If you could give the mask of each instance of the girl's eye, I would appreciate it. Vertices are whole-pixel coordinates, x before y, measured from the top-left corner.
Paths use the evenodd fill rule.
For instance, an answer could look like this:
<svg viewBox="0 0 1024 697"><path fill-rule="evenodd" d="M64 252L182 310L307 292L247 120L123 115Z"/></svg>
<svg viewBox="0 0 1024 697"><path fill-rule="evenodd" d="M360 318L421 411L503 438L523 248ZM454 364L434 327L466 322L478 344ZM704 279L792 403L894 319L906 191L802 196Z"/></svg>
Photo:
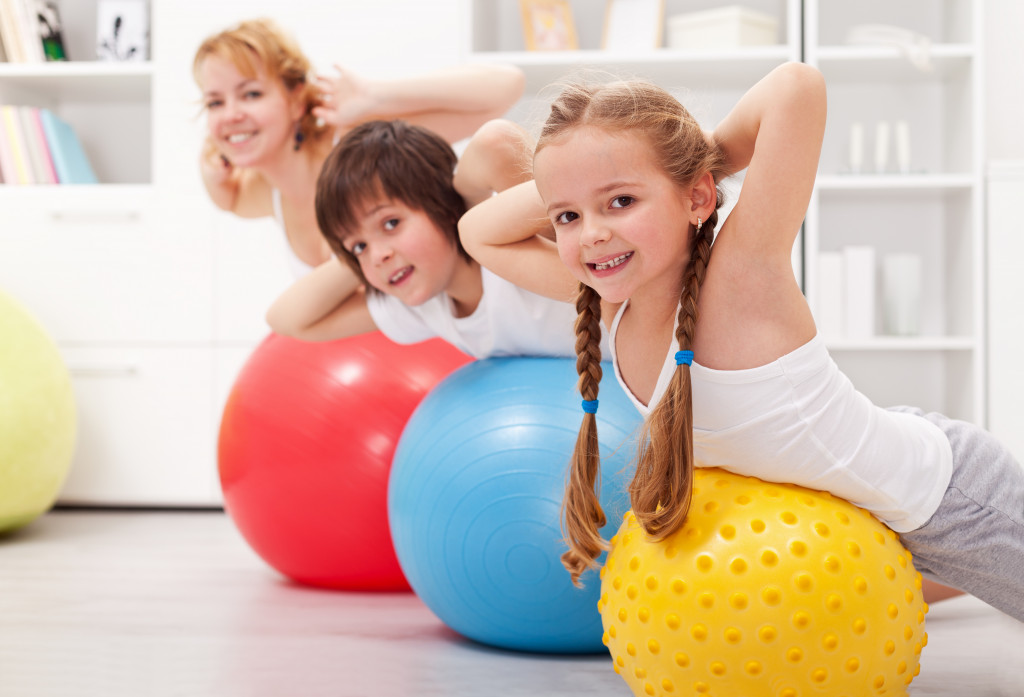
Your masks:
<svg viewBox="0 0 1024 697"><path fill-rule="evenodd" d="M625 208L632 204L635 199L630 196L619 196L612 200L611 208Z"/></svg>
<svg viewBox="0 0 1024 697"><path fill-rule="evenodd" d="M387 219L383 224L384 231L389 231L393 230L397 227L400 222L398 218Z"/></svg>
<svg viewBox="0 0 1024 697"><path fill-rule="evenodd" d="M356 242L351 245L350 252L355 256L359 256L365 251L366 247L366 242Z"/></svg>
<svg viewBox="0 0 1024 697"><path fill-rule="evenodd" d="M579 216L575 212L567 211L557 215L555 219L556 225L566 225L576 220Z"/></svg>

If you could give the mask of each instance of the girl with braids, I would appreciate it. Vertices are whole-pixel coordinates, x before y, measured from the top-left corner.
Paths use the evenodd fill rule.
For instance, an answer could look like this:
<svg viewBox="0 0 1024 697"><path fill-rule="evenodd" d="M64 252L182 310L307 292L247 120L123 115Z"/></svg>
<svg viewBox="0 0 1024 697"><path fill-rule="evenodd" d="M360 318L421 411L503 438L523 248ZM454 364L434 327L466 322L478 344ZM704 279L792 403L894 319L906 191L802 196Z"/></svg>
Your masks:
<svg viewBox="0 0 1024 697"><path fill-rule="evenodd" d="M821 73L802 63L777 67L747 92L713 133L706 133L676 100L657 87L637 82L569 87L554 101L533 158L535 182L515 187L468 212L459 227L466 247L482 264L536 292L561 292L573 280L579 281L577 356L585 416L567 484L564 511L569 548L562 560L575 581L607 545L597 532L604 519L595 490L598 458L594 436L599 354L592 347L597 317L609 329L612 363L622 387L645 416L645 432L630 492L635 515L649 536L661 540L684 524L690 502L694 466L712 466L767 480L825 490L865 508L900 534L922 574L973 594L1024 621L1024 470L993 437L975 426L911 408L881 409L858 392L830 358L792 271L791 252L812 191L825 126L826 94ZM747 169L736 205L715 234L721 177ZM549 225L555 228L556 245L537 234Z"/></svg>
<svg viewBox="0 0 1024 697"><path fill-rule="evenodd" d="M406 79L368 81L336 66L336 76L313 76L311 64L295 41L270 19L256 19L242 22L205 39L194 56L193 75L201 91L207 117L208 135L200 156L200 169L204 185L214 205L244 218L274 217L284 232L289 265L297 278L331 258L330 248L318 229L314 205L316 178L332 147L349 129L368 120L401 118L434 131L450 143L469 137L486 121L502 116L522 94L525 79L517 68L500 65L464 65L436 71Z"/></svg>

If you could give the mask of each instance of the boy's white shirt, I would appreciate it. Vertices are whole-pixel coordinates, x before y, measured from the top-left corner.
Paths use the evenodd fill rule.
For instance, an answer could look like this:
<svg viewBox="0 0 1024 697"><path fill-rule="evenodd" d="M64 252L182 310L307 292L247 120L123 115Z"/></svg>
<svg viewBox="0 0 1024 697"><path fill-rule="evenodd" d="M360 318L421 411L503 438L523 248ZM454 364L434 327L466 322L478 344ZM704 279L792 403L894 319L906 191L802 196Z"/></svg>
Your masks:
<svg viewBox="0 0 1024 697"><path fill-rule="evenodd" d="M409 306L389 295L378 293L367 294L367 305L373 320L382 333L396 343L411 344L435 337L440 337L474 358L523 355L534 356L575 357L575 336L574 325L577 314L573 304L549 299L516 286L485 268L481 268L483 292L476 310L467 317L457 318L453 315L451 299L443 293L416 307ZM609 356L606 331L602 337L602 356Z"/></svg>

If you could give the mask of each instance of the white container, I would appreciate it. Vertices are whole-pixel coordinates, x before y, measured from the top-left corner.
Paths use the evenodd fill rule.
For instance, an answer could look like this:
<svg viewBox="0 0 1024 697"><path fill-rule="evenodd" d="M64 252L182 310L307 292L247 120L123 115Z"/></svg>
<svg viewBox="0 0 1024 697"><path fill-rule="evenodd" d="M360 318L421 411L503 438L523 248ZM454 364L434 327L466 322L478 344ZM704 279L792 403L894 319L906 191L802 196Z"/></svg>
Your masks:
<svg viewBox="0 0 1024 697"><path fill-rule="evenodd" d="M776 17L736 5L711 10L675 15L668 19L668 47L672 49L699 49L720 48L725 49L742 46L770 45L778 43L778 21Z"/></svg>

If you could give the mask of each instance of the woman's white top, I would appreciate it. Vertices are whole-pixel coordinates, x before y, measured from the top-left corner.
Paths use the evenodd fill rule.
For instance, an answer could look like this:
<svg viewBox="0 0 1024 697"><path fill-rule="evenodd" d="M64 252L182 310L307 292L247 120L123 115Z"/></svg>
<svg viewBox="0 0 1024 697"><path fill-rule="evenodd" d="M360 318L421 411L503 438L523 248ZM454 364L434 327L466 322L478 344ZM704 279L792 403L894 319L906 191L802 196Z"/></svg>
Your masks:
<svg viewBox="0 0 1024 697"><path fill-rule="evenodd" d="M408 306L392 296L380 293L367 293L367 306L378 329L396 343L409 344L439 336L469 355L478 358L521 355L540 356L575 357L575 340L574 325L577 314L573 304L553 300L523 289L481 267L483 294L475 311L467 317L454 317L452 300L443 293L418 306ZM602 351L607 350L607 339L602 336Z"/></svg>
<svg viewBox="0 0 1024 697"><path fill-rule="evenodd" d="M695 458L698 466L715 467L773 482L791 483L829 492L871 512L896 532L907 532L925 524L938 507L952 475L952 452L948 439L938 427L917 415L881 409L858 392L832 359L819 335L806 344L766 365L746 370L724 371L702 367L695 358L691 368ZM619 310L612 324L610 346L616 378L639 411L646 417L666 392L676 366L673 340L648 407L632 394L622 379L615 354L616 333L628 300Z"/></svg>
<svg viewBox="0 0 1024 697"><path fill-rule="evenodd" d="M283 215L280 190L276 189L271 189L272 195L272 202L274 219L276 220L284 234L284 245L286 252L286 256L289 267L292 273L295 278L300 278L313 271L314 267L308 264L299 257L292 248L287 236Z"/></svg>

